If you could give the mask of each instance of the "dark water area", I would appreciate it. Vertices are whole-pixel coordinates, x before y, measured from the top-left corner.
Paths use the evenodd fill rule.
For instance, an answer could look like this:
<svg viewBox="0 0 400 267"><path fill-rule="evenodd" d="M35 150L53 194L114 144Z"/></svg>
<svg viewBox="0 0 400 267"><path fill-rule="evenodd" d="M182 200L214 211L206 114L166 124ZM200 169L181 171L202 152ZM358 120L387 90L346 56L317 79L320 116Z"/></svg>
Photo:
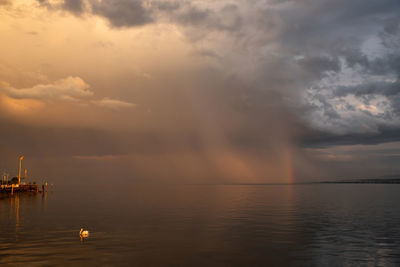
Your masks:
<svg viewBox="0 0 400 267"><path fill-rule="evenodd" d="M246 185L190 186L134 185L114 187L99 186L95 187L57 187L54 193L40 194L28 194L0 195L0 265L20 266L25 264L29 266L243 266L400 266L400 185L340 184L314 184L310 185ZM91 233L87 239L81 240L78 233L82 226Z"/></svg>

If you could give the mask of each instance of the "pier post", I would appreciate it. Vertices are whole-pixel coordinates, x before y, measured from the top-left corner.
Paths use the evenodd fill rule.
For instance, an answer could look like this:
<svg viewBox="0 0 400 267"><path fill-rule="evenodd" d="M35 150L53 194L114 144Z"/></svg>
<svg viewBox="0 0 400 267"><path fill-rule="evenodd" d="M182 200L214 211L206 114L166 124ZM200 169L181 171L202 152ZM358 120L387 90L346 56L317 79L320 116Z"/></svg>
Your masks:
<svg viewBox="0 0 400 267"><path fill-rule="evenodd" d="M14 184L12 184L11 189L11 195L13 195L13 192Z"/></svg>
<svg viewBox="0 0 400 267"><path fill-rule="evenodd" d="M22 161L24 158L24 156L20 156L19 161L19 165L18 180L18 184L20 184L21 180L21 173Z"/></svg>

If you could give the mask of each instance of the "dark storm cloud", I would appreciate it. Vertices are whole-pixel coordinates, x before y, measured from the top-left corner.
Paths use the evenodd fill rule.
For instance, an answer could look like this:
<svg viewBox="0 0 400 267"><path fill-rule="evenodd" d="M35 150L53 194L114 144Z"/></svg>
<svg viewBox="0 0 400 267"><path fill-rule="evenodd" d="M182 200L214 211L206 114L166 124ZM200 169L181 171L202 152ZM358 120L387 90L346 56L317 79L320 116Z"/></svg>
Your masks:
<svg viewBox="0 0 400 267"><path fill-rule="evenodd" d="M279 10L278 13L282 16L285 26L285 31L283 33L284 40L290 40L291 44L302 45L308 44L311 45L310 49L317 48L319 43L331 43L330 47L321 47L321 49L329 49L334 43L341 42L345 45L352 44L353 41L357 41L372 30L376 29L382 21L389 18L396 17L400 9L398 1L394 0L386 0L382 1L368 0L367 1L359 0L349 2L344 0L334 1L321 1L308 0L302 1L290 2L289 7Z"/></svg>
<svg viewBox="0 0 400 267"><path fill-rule="evenodd" d="M101 1L91 0L87 1L81 0L66 0L60 5L52 4L47 0L37 0L41 6L45 7L51 10L64 10L73 14L79 16L87 12L107 19L112 27L119 28L141 26L153 22L151 15L151 12L143 7L143 1L139 0L105 0ZM89 8L85 8L87 4Z"/></svg>
<svg viewBox="0 0 400 267"><path fill-rule="evenodd" d="M400 127L395 128L386 126L381 126L378 132L372 133L353 133L349 134L337 135L325 132L319 132L314 130L310 130L309 134L304 134L301 140L301 144L305 147L320 148L324 148L332 146L345 145L373 145L391 142L396 142L400 141Z"/></svg>
<svg viewBox="0 0 400 267"><path fill-rule="evenodd" d="M351 94L356 96L379 95L390 97L394 96L400 93L400 80L395 82L373 82L356 86L341 86L337 88L333 93L335 95L341 97Z"/></svg>
<svg viewBox="0 0 400 267"><path fill-rule="evenodd" d="M142 1L138 0L104 0L100 2L92 2L93 13L100 16L105 17L110 22L111 26L116 27L130 27L143 25L152 22L151 14L148 10L144 9Z"/></svg>
<svg viewBox="0 0 400 267"><path fill-rule="evenodd" d="M154 22L154 17L162 18L185 26L189 26L214 28L220 30L234 30L240 25L241 19L238 15L238 7L232 4L228 4L216 10L196 6L190 2L182 1L155 1L147 4L146 8L144 7L145 3L141 0L118 0L114 1L108 0L99 1L93 0L86 1L80 0L64 0L63 4L59 6L52 5L46 0L36 0L43 6L62 9L77 15L87 12L106 18L112 27L134 27ZM85 10L85 3L91 8Z"/></svg>
<svg viewBox="0 0 400 267"><path fill-rule="evenodd" d="M283 47L289 47L296 53L311 57L329 57L334 60L339 57L343 57L351 68L357 64L364 65L369 64L365 54L361 50L361 45L371 34L375 34L387 27L388 21L392 21L396 18L400 8L399 2L394 0L380 1L371 0L369 1L311 1L303 1L289 2L288 7L275 10L273 13L280 15L281 21L275 20L275 24L281 24L284 28L280 31L278 40ZM267 14L271 12L270 7L257 11L261 13ZM264 27L261 23L258 27Z"/></svg>
<svg viewBox="0 0 400 267"><path fill-rule="evenodd" d="M179 25L180 26L195 29L201 37L206 37L207 32L220 31L228 31L232 33L236 32L242 26L242 18L239 11L240 11L238 6L233 4L226 4L216 9L197 6L190 2L180 1L182 2L174 2L170 3L166 2L154 2L151 4L153 12L159 15L160 20L165 20ZM190 30L185 33L190 34Z"/></svg>
<svg viewBox="0 0 400 267"><path fill-rule="evenodd" d="M211 50L205 49L198 49L200 50L197 50L192 54L195 55L203 57L218 58L221 57L218 54Z"/></svg>
<svg viewBox="0 0 400 267"><path fill-rule="evenodd" d="M169 12L174 11L178 9L182 6L182 3L178 1L167 1L163 2L155 1L156 2L152 2L152 7L162 11L167 11Z"/></svg>
<svg viewBox="0 0 400 267"><path fill-rule="evenodd" d="M201 9L194 7L190 7L189 9L183 12L176 17L177 21L182 24L187 25L194 25L194 26L198 25L203 24L206 22L208 17L211 16L212 11L210 10L205 9Z"/></svg>
<svg viewBox="0 0 400 267"><path fill-rule="evenodd" d="M46 8L50 10L54 10L57 8L53 7L53 5L47 0L37 0L37 1L41 7L42 7Z"/></svg>
<svg viewBox="0 0 400 267"><path fill-rule="evenodd" d="M398 14L400 10L400 3L396 1L354 1L350 2L338 1L299 1L286 8L277 11L283 19L281 23L284 27L277 40L285 49L294 56L299 55L298 65L302 67L304 73L300 76L293 76L294 84L298 86L296 90L303 91L310 90L313 96L305 103L301 114L307 114L308 120L311 124L311 131L315 131L315 135L311 134L315 142L334 145L344 143L377 143L395 140L400 128L398 115L394 114L399 111L399 53ZM366 53L364 44L373 35L377 40L372 49L385 51L378 51L371 59ZM340 83L349 83L353 78L349 75L345 76L351 71L360 77L356 85L343 85ZM373 103L379 104L378 109L373 113ZM358 103L353 101L366 104L361 111ZM355 100L347 100L345 96L352 96ZM368 125L364 129L361 125ZM387 98L382 100L382 96Z"/></svg>
<svg viewBox="0 0 400 267"><path fill-rule="evenodd" d="M339 60L336 56L336 58L331 58L326 56L322 56L312 55L310 56L304 57L304 58L298 61L298 64L308 72L312 74L315 78L315 79L322 78L325 74L325 72L330 71L338 72L341 69Z"/></svg>
<svg viewBox="0 0 400 267"><path fill-rule="evenodd" d="M64 0L64 3L63 8L68 11L75 14L81 14L83 11L84 13L84 2L81 0Z"/></svg>
<svg viewBox="0 0 400 267"><path fill-rule="evenodd" d="M394 35L396 35L398 33L400 24L400 18L394 18L387 20L387 22L385 24L384 31L389 34Z"/></svg>

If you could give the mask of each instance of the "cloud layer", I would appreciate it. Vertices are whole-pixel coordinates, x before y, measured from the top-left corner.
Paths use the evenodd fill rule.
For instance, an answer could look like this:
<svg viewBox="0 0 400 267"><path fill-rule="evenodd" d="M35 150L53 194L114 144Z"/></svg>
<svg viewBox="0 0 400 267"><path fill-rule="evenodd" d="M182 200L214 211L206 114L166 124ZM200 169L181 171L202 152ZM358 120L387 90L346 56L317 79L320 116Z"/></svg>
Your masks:
<svg viewBox="0 0 400 267"><path fill-rule="evenodd" d="M93 92L89 90L89 85L84 82L81 78L77 77L67 77L67 78L59 80L53 83L47 84L39 84L34 86L30 88L25 88L17 89L5 84L1 85L1 90L9 96L15 98L22 99L26 98L33 99L38 99L44 101L77 101L83 98L92 96Z"/></svg>
<svg viewBox="0 0 400 267"><path fill-rule="evenodd" d="M0 86L0 92L6 95L10 98L17 99L32 99L47 103L54 104L58 102L70 102L82 104L87 104L89 99L95 94L90 90L90 86L80 77L70 77L58 80L53 83L35 85L29 88L23 88L17 89L4 82ZM123 108L130 108L134 106L134 104L106 97L100 100L93 100L90 102L100 107L116 110Z"/></svg>
<svg viewBox="0 0 400 267"><path fill-rule="evenodd" d="M93 103L101 107L104 107L116 110L118 110L122 108L130 108L135 106L134 104L123 101L107 98L103 98L103 99L95 101Z"/></svg>

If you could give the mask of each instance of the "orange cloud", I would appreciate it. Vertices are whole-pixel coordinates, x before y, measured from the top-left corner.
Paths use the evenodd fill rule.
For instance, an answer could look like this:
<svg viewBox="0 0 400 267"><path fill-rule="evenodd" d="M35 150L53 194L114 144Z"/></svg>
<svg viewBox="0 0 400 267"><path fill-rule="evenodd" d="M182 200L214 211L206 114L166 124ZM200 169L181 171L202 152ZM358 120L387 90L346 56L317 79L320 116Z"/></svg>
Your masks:
<svg viewBox="0 0 400 267"><path fill-rule="evenodd" d="M93 101L93 103L101 107L109 108L114 110L118 110L122 108L131 108L136 106L135 104L119 100L108 98L103 98L103 99L95 101Z"/></svg>
<svg viewBox="0 0 400 267"><path fill-rule="evenodd" d="M39 99L43 101L52 101L56 100L61 101L77 101L84 97L92 96L93 92L89 90L89 86L84 80L79 77L70 77L58 80L53 83L45 84L39 84L29 88L24 88L18 89L11 86L5 83L0 85L0 89L6 94L11 97L21 99Z"/></svg>
<svg viewBox="0 0 400 267"><path fill-rule="evenodd" d="M0 94L0 108L3 112L8 113L18 113L16 114L24 113L43 108L45 105L44 103L38 100L30 99L15 99L3 94Z"/></svg>

